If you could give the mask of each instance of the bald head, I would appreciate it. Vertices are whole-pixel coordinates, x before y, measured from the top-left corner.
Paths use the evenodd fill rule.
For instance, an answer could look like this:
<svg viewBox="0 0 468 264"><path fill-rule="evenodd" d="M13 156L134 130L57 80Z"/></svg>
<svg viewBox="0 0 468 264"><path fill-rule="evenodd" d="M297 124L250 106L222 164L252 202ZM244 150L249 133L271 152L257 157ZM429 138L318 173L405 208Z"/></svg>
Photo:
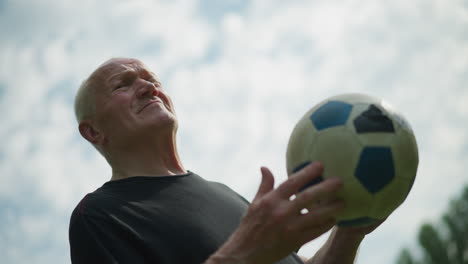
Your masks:
<svg viewBox="0 0 468 264"><path fill-rule="evenodd" d="M112 65L116 63L132 63L136 62L141 63L139 60L131 58L111 58L103 63L95 70L90 74L90 76L83 81L78 90L75 99L75 115L78 123L86 119L93 119L95 115L96 107L95 92L97 87L104 84L108 76L112 69Z"/></svg>

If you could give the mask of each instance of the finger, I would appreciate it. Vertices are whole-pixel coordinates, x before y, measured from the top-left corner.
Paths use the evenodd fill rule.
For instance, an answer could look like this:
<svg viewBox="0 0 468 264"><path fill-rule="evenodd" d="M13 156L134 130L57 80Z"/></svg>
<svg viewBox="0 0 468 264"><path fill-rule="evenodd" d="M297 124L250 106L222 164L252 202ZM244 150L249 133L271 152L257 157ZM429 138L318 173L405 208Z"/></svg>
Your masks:
<svg viewBox="0 0 468 264"><path fill-rule="evenodd" d="M319 162L315 162L308 165L302 169L297 172L293 174L283 183L277 188L278 193L285 198L290 198L293 194L297 193L299 189L309 182L317 178L323 173L323 167Z"/></svg>
<svg viewBox="0 0 468 264"><path fill-rule="evenodd" d="M328 201L336 199L337 192L342 188L343 184L341 180L337 178L329 178L322 182L307 189L300 193L296 194L296 199L292 200L293 210L300 210L304 208L312 209L313 207L318 206L327 202Z"/></svg>
<svg viewBox="0 0 468 264"><path fill-rule="evenodd" d="M326 219L322 224L316 225L300 232L301 236L300 240L301 240L302 244L304 244L322 235L327 232L335 226L336 222L336 220L332 218L328 219Z"/></svg>
<svg viewBox="0 0 468 264"><path fill-rule="evenodd" d="M315 208L297 219L295 225L302 228L304 230L308 229L325 224L331 219L335 219L338 214L344 210L345 206L345 202L339 198L328 204L323 205Z"/></svg>
<svg viewBox="0 0 468 264"><path fill-rule="evenodd" d="M256 195L255 196L254 200L263 196L272 190L274 186L274 177L270 170L269 169L265 167L261 167L262 179L258 190Z"/></svg>
<svg viewBox="0 0 468 264"><path fill-rule="evenodd" d="M303 207L309 211L314 209L315 208L324 204L326 204L336 199L338 197L335 195L330 195L327 197L323 197L316 200L311 203L307 204L307 206Z"/></svg>

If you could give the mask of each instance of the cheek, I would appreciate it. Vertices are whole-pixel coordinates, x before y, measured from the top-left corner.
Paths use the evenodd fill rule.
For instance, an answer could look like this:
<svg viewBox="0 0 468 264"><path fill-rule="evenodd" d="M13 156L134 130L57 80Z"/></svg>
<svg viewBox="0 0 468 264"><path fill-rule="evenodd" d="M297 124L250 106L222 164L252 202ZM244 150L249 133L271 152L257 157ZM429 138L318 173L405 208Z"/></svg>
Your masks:
<svg viewBox="0 0 468 264"><path fill-rule="evenodd" d="M113 106L105 109L100 116L98 120L99 123L102 124L102 129L108 134L116 132L116 130L120 130L125 127L131 125L131 117L129 111L125 111L125 105L121 104L114 104Z"/></svg>

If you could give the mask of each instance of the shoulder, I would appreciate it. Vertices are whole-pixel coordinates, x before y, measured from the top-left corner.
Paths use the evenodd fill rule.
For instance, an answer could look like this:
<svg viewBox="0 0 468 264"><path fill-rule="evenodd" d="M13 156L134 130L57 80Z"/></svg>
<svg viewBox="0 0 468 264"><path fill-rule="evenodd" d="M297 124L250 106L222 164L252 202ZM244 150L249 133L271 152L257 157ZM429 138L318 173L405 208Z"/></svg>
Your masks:
<svg viewBox="0 0 468 264"><path fill-rule="evenodd" d="M196 182L197 180L199 186L203 186L203 187L213 191L226 193L233 194L237 195L237 193L229 187L226 185L220 182L215 181L207 180L197 174L193 173L192 174L192 179L196 179Z"/></svg>
<svg viewBox="0 0 468 264"><path fill-rule="evenodd" d="M218 182L210 181L209 184L219 192L223 194L224 196L228 196L237 199L239 199L248 204L249 204L249 201L244 197L240 194L235 191L228 186L222 183Z"/></svg>
<svg viewBox="0 0 468 264"><path fill-rule="evenodd" d="M70 224L73 224L77 219L82 218L87 218L104 219L109 213L114 208L118 208L118 206L121 202L118 198L108 193L102 191L99 189L95 191L87 194L86 194L79 202L74 209L71 216Z"/></svg>
<svg viewBox="0 0 468 264"><path fill-rule="evenodd" d="M214 188L224 191L232 193L236 193L235 191L230 188L230 187L223 183L212 181L207 182Z"/></svg>

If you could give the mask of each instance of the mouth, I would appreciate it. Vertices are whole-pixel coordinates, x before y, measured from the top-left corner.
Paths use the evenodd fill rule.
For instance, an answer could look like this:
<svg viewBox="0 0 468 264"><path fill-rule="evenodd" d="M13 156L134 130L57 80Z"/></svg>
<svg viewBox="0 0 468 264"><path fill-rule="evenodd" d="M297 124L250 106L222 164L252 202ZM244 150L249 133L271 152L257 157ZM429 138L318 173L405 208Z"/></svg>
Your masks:
<svg viewBox="0 0 468 264"><path fill-rule="evenodd" d="M150 105L154 104L155 103L162 103L162 101L158 98L154 99L151 100L147 103L141 108L140 109L137 113L139 114L141 112L147 107Z"/></svg>

